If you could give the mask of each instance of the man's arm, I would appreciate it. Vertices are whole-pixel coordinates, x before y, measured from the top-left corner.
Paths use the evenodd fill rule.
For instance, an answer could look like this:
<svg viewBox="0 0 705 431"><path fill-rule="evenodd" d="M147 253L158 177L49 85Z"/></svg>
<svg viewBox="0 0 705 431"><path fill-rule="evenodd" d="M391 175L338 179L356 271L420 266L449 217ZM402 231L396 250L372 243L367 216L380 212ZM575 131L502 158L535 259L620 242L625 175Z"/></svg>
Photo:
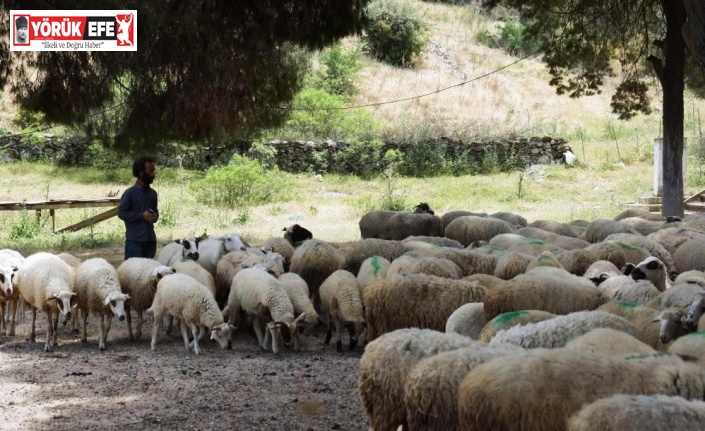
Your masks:
<svg viewBox="0 0 705 431"><path fill-rule="evenodd" d="M122 220L128 222L134 222L139 221L144 219L143 213L139 211L133 211L131 203L131 189L127 189L122 195L119 207L118 213L118 217Z"/></svg>

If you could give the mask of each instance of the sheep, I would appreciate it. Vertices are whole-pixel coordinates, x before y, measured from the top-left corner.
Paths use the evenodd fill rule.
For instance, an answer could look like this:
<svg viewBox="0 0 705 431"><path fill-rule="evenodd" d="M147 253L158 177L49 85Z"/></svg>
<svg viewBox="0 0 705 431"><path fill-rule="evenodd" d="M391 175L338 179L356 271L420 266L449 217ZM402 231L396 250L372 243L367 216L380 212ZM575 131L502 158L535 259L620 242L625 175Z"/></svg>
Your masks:
<svg viewBox="0 0 705 431"><path fill-rule="evenodd" d="M578 234L571 225L550 220L537 220L533 222L528 224L527 227L532 227L541 229L547 231L556 233L565 236L578 238Z"/></svg>
<svg viewBox="0 0 705 431"><path fill-rule="evenodd" d="M497 332L516 326L521 326L531 323L535 323L550 319L556 316L555 314L540 310L522 310L504 313L497 316L485 324L480 333L479 338L480 341L487 343L495 336Z"/></svg>
<svg viewBox="0 0 705 431"><path fill-rule="evenodd" d="M564 269L562 265L553 253L549 251L545 251L540 254L531 260L525 271L526 272L530 271L535 268L541 266L547 266L557 268Z"/></svg>
<svg viewBox="0 0 705 431"><path fill-rule="evenodd" d="M362 290L374 282L380 279L384 279L391 264L390 261L381 256L376 255L366 259L362 264L357 275L357 279Z"/></svg>
<svg viewBox="0 0 705 431"><path fill-rule="evenodd" d="M570 236L561 235L556 233L533 227L524 227L516 231L517 234L530 238L540 239L541 240L546 241L556 246L566 250L573 249L579 249L584 248L590 245L590 243L584 240Z"/></svg>
<svg viewBox="0 0 705 431"><path fill-rule="evenodd" d="M292 258L290 267L290 271L298 274L305 280L309 287L313 300L314 306L317 307L320 302L319 293L319 287L328 276L334 272L342 268L345 263L345 259L341 253L329 244L323 241L315 239L311 239L304 242L301 246L297 248Z"/></svg>
<svg viewBox="0 0 705 431"><path fill-rule="evenodd" d="M420 259L414 254L410 253L406 253L392 261L386 273L385 279L391 281L398 281L410 275L409 272L409 268L416 263Z"/></svg>
<svg viewBox="0 0 705 431"><path fill-rule="evenodd" d="M665 221L664 217L660 213L658 214L651 213L647 211L636 209L628 209L621 212L613 218L616 221L620 221L620 220L634 217L638 217L646 220L657 221Z"/></svg>
<svg viewBox="0 0 705 431"><path fill-rule="evenodd" d="M673 282L673 285L685 283L692 284L696 284L704 288L705 288L705 273L702 271L694 270L690 270L679 274L678 275Z"/></svg>
<svg viewBox="0 0 705 431"><path fill-rule="evenodd" d="M495 270L498 258L492 255L485 255L469 250L462 250L451 248L444 248L435 255L435 257L447 259L453 262L460 267L464 276L476 274L493 274Z"/></svg>
<svg viewBox="0 0 705 431"><path fill-rule="evenodd" d="M194 354L199 355L201 351L198 341L205 335L206 329L211 331L211 340L216 340L222 348L227 348L230 337L231 326L224 322L223 315L218 307L214 297L208 288L188 275L176 273L167 277L162 277L159 281L152 305L146 312L154 316L154 324L152 330L151 350L155 351L158 331L161 324L163 315L167 314L180 319L181 331L187 351L193 348ZM187 326L192 331L193 341L189 343Z"/></svg>
<svg viewBox="0 0 705 431"><path fill-rule="evenodd" d="M496 287L488 291L484 301L486 316L490 320L502 313L530 309L547 311L557 314L565 314L577 311L592 310L605 302L599 290L588 280L570 274L566 271L558 268L546 267L537 267L529 272L515 277L509 285Z"/></svg>
<svg viewBox="0 0 705 431"><path fill-rule="evenodd" d="M566 431L651 431L701 429L705 420L705 402L685 399L679 396L653 395L629 395L619 394L597 400L584 406L568 419Z"/></svg>
<svg viewBox="0 0 705 431"><path fill-rule="evenodd" d="M362 239L373 238L392 240L402 240L410 236L435 236L440 237L444 236L444 225L443 221L440 217L427 213L415 213L381 210L377 210L366 213L360 220L359 225Z"/></svg>
<svg viewBox="0 0 705 431"><path fill-rule="evenodd" d="M233 251L246 249L247 246L237 234L230 233L220 237L210 237L200 241L198 244L198 257L194 260L202 266L215 278L218 261L226 254Z"/></svg>
<svg viewBox="0 0 705 431"><path fill-rule="evenodd" d="M610 240L606 240L598 244L603 250L603 252L608 251L610 246L614 246L624 252L625 258L625 263L641 262L650 257L652 257L651 253L645 248L633 246L622 241ZM596 243L592 247L599 246ZM604 259L608 261L612 259Z"/></svg>
<svg viewBox="0 0 705 431"><path fill-rule="evenodd" d="M496 212L487 216L505 221L514 226L518 226L525 227L527 226L527 220L523 217L517 214L512 213L508 212Z"/></svg>
<svg viewBox="0 0 705 431"><path fill-rule="evenodd" d="M622 274L624 273L611 262L603 260L599 260L592 263L587 269L583 275L583 277L589 279L597 285L601 284L602 282L611 277L624 275Z"/></svg>
<svg viewBox="0 0 705 431"><path fill-rule="evenodd" d="M103 258L92 258L81 263L75 277L75 286L77 297L77 310L81 310L83 317L83 331L81 341L87 342L87 321L90 310L99 317L100 328L99 339L99 348L102 352L106 347L107 336L110 330L113 315L121 321L125 319L125 302L130 299L129 295L122 293L116 269Z"/></svg>
<svg viewBox="0 0 705 431"><path fill-rule="evenodd" d="M207 287L215 297L216 293L216 287L214 277L208 271L195 261L187 258L183 258L173 263L172 267L176 273L186 274L190 276L200 283Z"/></svg>
<svg viewBox="0 0 705 431"><path fill-rule="evenodd" d="M705 239L692 239L685 242L678 247L673 254L673 258L676 268L676 272L681 273L690 270L694 270L705 271L705 256L702 251L705 250Z"/></svg>
<svg viewBox="0 0 705 431"><path fill-rule="evenodd" d="M345 270L338 270L329 276L320 287L321 307L321 315L328 326L327 332L324 344L329 344L334 328L336 333L336 350L342 353L342 344L341 333L342 325L346 327L350 335L349 350L354 350L358 340L365 326L365 318L359 284L355 275Z"/></svg>
<svg viewBox="0 0 705 431"><path fill-rule="evenodd" d="M61 259L73 269L74 273L74 275L77 273L78 269L82 262L81 259L80 259L73 255L69 253L60 253L56 255Z"/></svg>
<svg viewBox="0 0 705 431"><path fill-rule="evenodd" d="M473 339L478 339L481 331L486 323L484 308L484 304L479 302L465 304L456 309L448 318L445 328L445 333L456 333L467 336Z"/></svg>
<svg viewBox="0 0 705 431"><path fill-rule="evenodd" d="M459 279L463 277L462 270L453 262L447 259L431 257L419 259L410 266L408 267L407 274L422 274L433 275L445 278L455 279Z"/></svg>
<svg viewBox="0 0 705 431"><path fill-rule="evenodd" d="M174 273L173 268L168 266L163 265L158 261L146 258L129 258L120 264L117 269L118 277L122 292L130 296L130 300L125 305L125 312L127 320L129 339L131 341L140 339L143 322L143 312L151 306L157 287L158 281L163 277ZM131 322L131 308L137 312L137 324L134 335L133 334Z"/></svg>
<svg viewBox="0 0 705 431"><path fill-rule="evenodd" d="M279 237L271 237L265 241L262 245L262 249L270 250L273 252L278 253L283 257L284 261L284 270L288 271L292 256L294 252L294 248L290 242L287 239Z"/></svg>
<svg viewBox="0 0 705 431"><path fill-rule="evenodd" d="M238 272L233 279L226 308L222 312L228 319L229 324L236 327L235 323L241 311L251 320L259 345L263 350L267 350L270 338L272 343L272 351L275 355L279 353L278 342L280 335L284 335L285 345L293 344L294 350L298 350L298 329L302 326L307 314L303 313L295 318L293 305L280 282L268 272L266 267L260 263L251 268L246 268Z"/></svg>
<svg viewBox="0 0 705 431"><path fill-rule="evenodd" d="M304 280L297 274L293 273L285 273L280 275L278 279L282 287L291 301L294 309L295 317L305 314L304 319L301 324L305 332L311 330L318 322L319 316L311 301L308 286Z"/></svg>
<svg viewBox="0 0 705 431"><path fill-rule="evenodd" d="M440 247L465 248L460 242L447 238L443 237L421 236L410 236L401 241L404 243L415 242L422 242L434 245Z"/></svg>
<svg viewBox="0 0 705 431"><path fill-rule="evenodd" d="M291 246L295 248L299 246L305 242L305 241L313 238L312 233L307 229L297 224L293 224L283 229L284 233L284 238L289 242Z"/></svg>
<svg viewBox="0 0 705 431"><path fill-rule="evenodd" d="M411 328L402 329L385 334L368 344L360 360L359 382L358 386L363 406L371 429L378 431L395 431L399 425L406 425L406 413L404 407L404 386L408 375L417 363L424 359L440 353L478 344L474 340L458 334L448 334L426 329Z"/></svg>
<svg viewBox="0 0 705 431"><path fill-rule="evenodd" d="M490 241L496 235L506 233L512 233L513 229L512 225L502 220L486 217L486 218L474 216L463 216L457 218L445 227L445 235L439 235L458 241L466 247L476 241Z"/></svg>
<svg viewBox="0 0 705 431"><path fill-rule="evenodd" d="M494 272L494 276L502 279L509 280L520 274L524 273L534 257L525 253L513 251L508 251L498 258L496 267Z"/></svg>
<svg viewBox="0 0 705 431"><path fill-rule="evenodd" d="M25 259L19 252L9 249L2 249L0 252L0 324L3 335L14 336L15 331L17 311L20 304L20 296L16 286L16 273L19 267L24 263ZM8 301L7 311L9 314L9 320L10 326L8 330L6 323L7 315L5 311ZM23 311L21 316L24 316Z"/></svg>
<svg viewBox="0 0 705 431"><path fill-rule="evenodd" d="M462 210L458 210L456 211L451 211L444 214L441 217L444 223L444 226L448 226L453 220L459 217L464 216L488 217L488 214Z"/></svg>
<svg viewBox="0 0 705 431"><path fill-rule="evenodd" d="M33 343L36 339L35 323L37 310L41 310L47 315L47 334L44 351L48 352L58 345L58 332L56 326L60 314L64 315L67 319L71 317L72 309L76 299L73 270L60 258L52 254L44 252L40 252L27 257L17 272L17 287L22 300L32 308L32 322L30 339Z"/></svg>
<svg viewBox="0 0 705 431"><path fill-rule="evenodd" d="M510 251L523 252L531 255L536 256L545 251L550 251L558 254L564 250L543 240L534 238L530 238L514 233L508 233L506 234L500 234L493 237L488 244L492 246L500 247L504 253L504 251Z"/></svg>
<svg viewBox="0 0 705 431"><path fill-rule="evenodd" d="M613 300L634 303L640 305L646 305L655 298L657 298L661 293L649 280L635 280L630 276L615 276L607 279L597 286L604 297L606 301Z"/></svg>
<svg viewBox="0 0 705 431"><path fill-rule="evenodd" d="M584 239L593 244L604 241L609 235L616 233L622 233L639 234L636 230L618 221L607 219L598 219L591 222L584 232Z"/></svg>
<svg viewBox="0 0 705 431"><path fill-rule="evenodd" d="M705 294L705 289L698 284L686 283L678 283L662 293L657 297L647 303L646 306L657 310L661 310L670 307L678 307L684 309L689 308L696 298L697 294L701 293Z"/></svg>
<svg viewBox="0 0 705 431"><path fill-rule="evenodd" d="M363 261L372 256L380 256L390 261L390 262L410 250L403 242L380 239L367 238L356 242L350 245L344 254L345 262L342 268L356 274L358 273Z"/></svg>
<svg viewBox="0 0 705 431"><path fill-rule="evenodd" d="M655 241L661 245L673 256L678 247L689 240L694 239L698 239L705 240L705 234L701 231L695 230L685 227L668 227L648 235L647 237Z"/></svg>
<svg viewBox="0 0 705 431"><path fill-rule="evenodd" d="M617 393L634 394L655 394L678 395L688 398L702 398L705 387L705 369L671 356L661 356L627 360L618 357L564 349L536 349L511 353L490 360L470 371L462 381L459 392L459 430L468 431L502 430L525 431L565 431L567 418L579 411L582 406L601 398Z"/></svg>
<svg viewBox="0 0 705 431"><path fill-rule="evenodd" d="M488 346L478 343L466 347L437 354L419 361L409 374L404 385L404 402L408 429L412 431L439 431L454 430L458 428L457 417L459 387L465 375L475 367L491 359L521 349L513 345L499 346Z"/></svg>
<svg viewBox="0 0 705 431"><path fill-rule="evenodd" d="M273 273L279 275L283 271L279 264L269 259L259 251L243 250L236 250L227 253L221 257L216 266L215 287L216 292L215 297L220 307L224 307L228 297L233 278L241 269L252 267L256 264L260 263L265 265Z"/></svg>
<svg viewBox="0 0 705 431"><path fill-rule="evenodd" d="M672 273L676 271L676 266L671 255L666 248L651 238L644 236L625 233L616 233L605 238L605 241L619 241L625 244L628 244L634 247L638 247L648 251L651 256L656 257L665 265L669 273Z"/></svg>
<svg viewBox="0 0 705 431"><path fill-rule="evenodd" d="M463 277L463 280L472 281L477 281L481 285L487 289L488 291L493 288L499 286L506 286L509 282L506 280L501 279L492 275L486 274L475 274Z"/></svg>
<svg viewBox="0 0 705 431"><path fill-rule="evenodd" d="M162 265L171 266L174 262L183 258L187 258L195 260L199 258L198 246L201 239L199 237L194 239L178 239L173 242L171 242L162 247L157 255L156 260L160 262Z"/></svg>
<svg viewBox="0 0 705 431"><path fill-rule="evenodd" d="M599 311L605 311L616 315L622 317L631 323L637 330L637 338L646 344L659 351L665 351L668 347L668 343L687 333L681 323L683 311L676 307L672 307L661 310L655 310L648 307L640 306L634 303L619 301L611 301L604 304L597 309Z"/></svg>
<svg viewBox="0 0 705 431"><path fill-rule="evenodd" d="M661 292L672 287L668 276L668 272L663 262L659 259L653 256L647 258L640 262L632 269L630 274L633 280L639 280L645 279L649 281Z"/></svg>
<svg viewBox="0 0 705 431"><path fill-rule="evenodd" d="M705 358L705 332L695 332L676 339L668 348L668 353L677 355L685 360L698 361Z"/></svg>
<svg viewBox="0 0 705 431"><path fill-rule="evenodd" d="M597 328L570 340L565 346L566 349L583 351L608 355L621 356L657 354L656 350L628 333L622 331L609 328Z"/></svg>
<svg viewBox="0 0 705 431"><path fill-rule="evenodd" d="M621 331L636 336L636 328L626 320L613 314L601 311L580 311L542 321L521 326L516 326L497 332L488 344L507 343L527 348L551 348L564 347L570 338L582 335L596 328L609 328Z"/></svg>
<svg viewBox="0 0 705 431"><path fill-rule="evenodd" d="M656 221L652 220L648 220L640 217L630 217L619 220L619 222L632 228L642 235L648 235L666 227L678 227L681 225L680 220L675 220L672 218L665 220Z"/></svg>
<svg viewBox="0 0 705 431"><path fill-rule="evenodd" d="M620 269L628 262L625 250L619 243L613 242L600 242L602 243L593 244L583 249L567 250L556 255L559 261L568 272L575 275L582 276L592 263L601 260L605 260L611 262Z"/></svg>
<svg viewBox="0 0 705 431"><path fill-rule="evenodd" d="M422 274L414 274L396 282L381 280L367 287L364 292L363 296L367 325L367 340L371 341L383 334L400 328L411 327L427 328L442 331L445 327L447 319L457 308L466 303L483 301L486 289L475 282L464 280L455 280Z"/></svg>

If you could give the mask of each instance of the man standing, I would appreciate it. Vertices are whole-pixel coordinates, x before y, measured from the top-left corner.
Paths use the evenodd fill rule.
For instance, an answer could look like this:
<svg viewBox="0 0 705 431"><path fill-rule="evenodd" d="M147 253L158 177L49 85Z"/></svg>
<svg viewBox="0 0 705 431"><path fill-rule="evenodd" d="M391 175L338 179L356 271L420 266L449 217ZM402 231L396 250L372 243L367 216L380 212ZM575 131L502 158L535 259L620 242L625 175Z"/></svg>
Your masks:
<svg viewBox="0 0 705 431"><path fill-rule="evenodd" d="M159 217L157 201L157 193L150 186L155 177L156 166L155 159L146 155L136 160L133 165L133 176L137 178L136 184L127 189L122 195L117 217L124 221L126 229L125 254L125 259L136 257L154 258L156 251L156 236L154 230L154 225Z"/></svg>

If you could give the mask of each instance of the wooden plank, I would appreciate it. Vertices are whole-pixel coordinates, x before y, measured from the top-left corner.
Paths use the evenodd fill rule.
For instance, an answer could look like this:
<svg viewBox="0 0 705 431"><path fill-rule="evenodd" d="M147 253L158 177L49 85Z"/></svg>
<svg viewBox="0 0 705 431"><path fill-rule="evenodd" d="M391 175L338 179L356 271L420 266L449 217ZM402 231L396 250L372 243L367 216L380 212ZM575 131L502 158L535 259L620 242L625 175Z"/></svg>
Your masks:
<svg viewBox="0 0 705 431"><path fill-rule="evenodd" d="M689 203L693 201L697 201L696 202L705 200L705 189L704 189L696 193L690 197L685 200L684 203Z"/></svg>
<svg viewBox="0 0 705 431"><path fill-rule="evenodd" d="M104 207L111 206L119 206L120 201L120 197L113 197L109 198L87 199L75 199L71 200L67 199L61 200L37 201L24 202L0 202L0 211L34 210L51 209L78 208Z"/></svg>
<svg viewBox="0 0 705 431"><path fill-rule="evenodd" d="M119 208L115 207L109 210L92 217L88 219L75 224L64 228L57 231L55 233L67 232L71 232L76 231L95 224L113 217L117 215Z"/></svg>

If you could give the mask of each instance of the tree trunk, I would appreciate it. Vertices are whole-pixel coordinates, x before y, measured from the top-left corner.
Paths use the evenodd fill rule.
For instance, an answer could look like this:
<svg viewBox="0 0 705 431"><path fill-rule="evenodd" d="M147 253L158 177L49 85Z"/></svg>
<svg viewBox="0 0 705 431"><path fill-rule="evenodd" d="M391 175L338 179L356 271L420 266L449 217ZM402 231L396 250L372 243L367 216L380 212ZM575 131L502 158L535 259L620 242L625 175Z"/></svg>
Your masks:
<svg viewBox="0 0 705 431"><path fill-rule="evenodd" d="M697 59L704 71L705 69L705 2L702 0L684 0L684 3L688 19L682 30L685 41L689 49Z"/></svg>
<svg viewBox="0 0 705 431"><path fill-rule="evenodd" d="M681 31L686 19L686 13L683 0L662 0L661 4L666 18L666 34L664 50L665 59L661 83L663 91L663 129L664 133L663 162L663 184L662 215L667 216L675 215L683 216L683 200L684 192L682 159L684 147L683 135L684 105L684 86L685 44Z"/></svg>

